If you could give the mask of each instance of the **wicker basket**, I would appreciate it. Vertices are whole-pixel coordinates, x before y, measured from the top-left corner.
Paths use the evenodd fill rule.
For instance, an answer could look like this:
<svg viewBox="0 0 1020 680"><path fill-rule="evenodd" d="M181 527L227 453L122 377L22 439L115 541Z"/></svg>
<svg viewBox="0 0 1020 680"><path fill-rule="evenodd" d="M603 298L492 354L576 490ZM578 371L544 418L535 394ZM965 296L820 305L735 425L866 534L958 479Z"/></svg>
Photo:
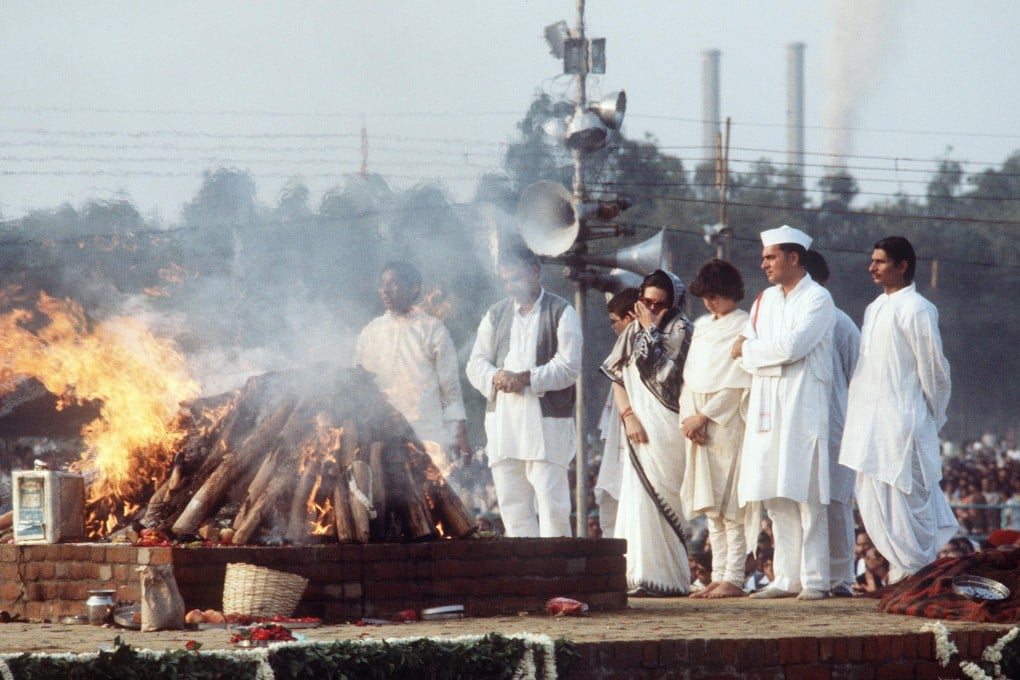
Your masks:
<svg viewBox="0 0 1020 680"><path fill-rule="evenodd" d="M244 563L227 563L224 585L222 610L226 613L238 613L250 616L292 616L309 580L301 576Z"/></svg>

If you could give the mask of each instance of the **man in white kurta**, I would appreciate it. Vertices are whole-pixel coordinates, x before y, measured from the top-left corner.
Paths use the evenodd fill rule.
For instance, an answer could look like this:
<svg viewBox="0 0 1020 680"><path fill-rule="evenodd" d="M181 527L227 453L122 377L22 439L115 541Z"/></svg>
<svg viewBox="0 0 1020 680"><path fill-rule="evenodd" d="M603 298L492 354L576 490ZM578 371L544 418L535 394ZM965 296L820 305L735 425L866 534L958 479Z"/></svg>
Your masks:
<svg viewBox="0 0 1020 680"><path fill-rule="evenodd" d="M808 600L824 598L829 588L828 529L826 505L830 502L828 444L829 408L832 374L832 334L835 308L829 292L813 281L804 268L801 255L810 248L811 239L805 232L785 226L762 232L763 254L762 269L773 286L763 291L752 308L744 336L735 343L733 353L752 377L738 491L741 503L762 500L773 524L775 578L767 589L751 594L759 598L792 597Z"/></svg>
<svg viewBox="0 0 1020 680"><path fill-rule="evenodd" d="M380 277L380 293L386 312L366 325L358 337L355 362L374 374L375 382L393 407L402 414L422 441L439 444L444 454L454 449L462 455L470 453L465 424L465 415L455 347L445 326L440 320L413 306L421 291L421 278L416 268L406 262L391 262L386 265Z"/></svg>
<svg viewBox="0 0 1020 680"><path fill-rule="evenodd" d="M921 569L936 558L941 547L958 531L958 524L939 485L942 473L938 432L945 422L951 386L949 365L943 353L936 307L918 293L912 281L917 258L909 241L900 237L888 237L875 244L869 272L884 292L867 307L864 318L860 357L850 384L848 406L840 462L857 472L856 491L860 515L875 547L890 563L890 582L894 582Z"/></svg>
<svg viewBox="0 0 1020 680"><path fill-rule="evenodd" d="M509 537L541 536L546 537L571 536L568 466L575 453L574 397L573 390L581 366L582 332L577 314L569 303L540 287L540 261L526 248L520 247L501 257L500 274L510 297L490 308L482 319L466 369L469 382L485 396L488 402L485 420L487 451L502 520Z"/></svg>
<svg viewBox="0 0 1020 680"><path fill-rule="evenodd" d="M847 406L848 385L856 364L860 348L860 332L853 320L837 306L833 335L833 379L829 405L830 417L829 426L830 502L827 507L830 557L830 595L841 597L852 597L856 576L855 551L856 537L853 514L853 501L855 472L839 463L839 454ZM828 283L830 271L822 254L812 250L806 254L806 267L813 280L824 286Z"/></svg>

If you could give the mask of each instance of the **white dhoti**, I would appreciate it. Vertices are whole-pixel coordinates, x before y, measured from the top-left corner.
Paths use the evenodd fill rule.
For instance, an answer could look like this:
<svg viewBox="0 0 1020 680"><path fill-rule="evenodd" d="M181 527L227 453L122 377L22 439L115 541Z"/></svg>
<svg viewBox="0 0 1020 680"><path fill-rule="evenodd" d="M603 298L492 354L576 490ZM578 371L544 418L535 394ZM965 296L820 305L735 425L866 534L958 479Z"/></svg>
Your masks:
<svg viewBox="0 0 1020 680"><path fill-rule="evenodd" d="M914 478L911 493L907 494L892 485L881 482L863 473L857 475L856 491L858 505L862 520L875 547L890 562L889 582L893 583L916 572L936 559L940 550L955 534L959 527L948 501L936 483L930 490L924 482L918 459L915 455L912 466Z"/></svg>

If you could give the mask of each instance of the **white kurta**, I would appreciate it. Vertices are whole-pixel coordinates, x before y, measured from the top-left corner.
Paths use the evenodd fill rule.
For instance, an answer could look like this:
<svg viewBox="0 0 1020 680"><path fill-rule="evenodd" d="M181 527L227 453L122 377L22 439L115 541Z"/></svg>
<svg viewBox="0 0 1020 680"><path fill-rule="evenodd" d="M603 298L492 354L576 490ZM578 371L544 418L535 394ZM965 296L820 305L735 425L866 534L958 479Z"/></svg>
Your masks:
<svg viewBox="0 0 1020 680"><path fill-rule="evenodd" d="M835 318L835 308L829 292L806 276L785 297L780 286L768 288L753 308L744 335L741 366L752 375L752 382L743 449L738 493L742 502L780 497L806 503L811 492L824 504L829 503L828 429L832 366L832 330ZM809 474L811 469L817 470L816 477Z"/></svg>
<svg viewBox="0 0 1020 680"><path fill-rule="evenodd" d="M855 579L854 549L856 537L853 516L854 471L840 464L838 459L846 412L848 386L856 364L860 349L860 332L851 318L837 307L833 336L833 378L829 404L830 408L829 452L830 470L830 501L828 512L831 587L851 592Z"/></svg>
<svg viewBox="0 0 1020 680"><path fill-rule="evenodd" d="M550 361L541 366L535 366L539 326L541 296L545 294L544 290L527 315L521 316L519 303L514 304L509 351L502 367L495 366L496 348L495 328L488 313L482 318L466 368L468 381L488 399L495 399L495 409L486 413L487 456L491 464L505 458L548 461L566 467L575 455L575 431L573 418L542 418L539 400L547 391L564 389L574 384L580 371L583 336L578 317L573 307L566 307L560 317L557 328L557 351ZM531 370L530 385L518 394L495 391L492 385L493 376L502 368L513 372Z"/></svg>
<svg viewBox="0 0 1020 680"><path fill-rule="evenodd" d="M829 461L828 457L829 401L832 376L832 334L836 310L829 292L806 275L787 295L779 285L766 289L752 308L742 350L742 366L753 375L738 486L739 502L763 501L773 523L775 588L798 593L802 587L825 592L830 588L828 520L825 506L829 503Z"/></svg>
<svg viewBox="0 0 1020 680"><path fill-rule="evenodd" d="M829 403L830 421L829 439L830 455L830 495L832 499L848 504L852 502L855 473L839 463L839 453L846 414L849 383L854 371L860 351L861 334L853 320L844 312L837 308L833 336L833 377Z"/></svg>
<svg viewBox="0 0 1020 680"><path fill-rule="evenodd" d="M599 507L599 520L604 538L613 538L622 478L622 461L626 454L626 444L621 435L623 429L619 411L614 400L612 388L610 388L598 425L603 443L603 452L596 483L594 489L594 494Z"/></svg>
<svg viewBox="0 0 1020 680"><path fill-rule="evenodd" d="M404 416L421 440L438 442L445 448L450 447L455 438L454 423L465 419L456 350L445 325L438 319L413 307L406 316L388 312L370 322L359 335L356 348L356 362L375 375L376 384L394 407Z"/></svg>
<svg viewBox="0 0 1020 680"><path fill-rule="evenodd" d="M747 549L745 509L739 505L737 491L740 454L745 426L746 399L751 378L731 356L731 348L746 326L748 314L741 310L735 310L720 318L707 314L695 321L694 332L684 369L684 383L680 398L679 421L699 413L708 418L707 443L699 444L684 438L687 466L682 491L686 512L691 516L704 513L708 521L713 556L712 582L726 581L742 588Z"/></svg>
<svg viewBox="0 0 1020 680"><path fill-rule="evenodd" d="M690 588L690 572L687 553L682 543L643 485L628 454L623 461L622 480L615 532L615 537L627 540L627 580L629 588L643 587L670 594L686 594ZM683 436L678 426L676 413L666 408L644 385L636 365L631 362L623 367L622 377L631 407L647 434L649 442L644 444L633 443L635 453L652 485L660 496L682 520L683 516L681 493L685 469L683 449Z"/></svg>
<svg viewBox="0 0 1020 680"><path fill-rule="evenodd" d="M481 321L466 369L468 381L495 405L485 414L486 452L493 474L504 524L510 536L570 536L570 501L567 467L575 454L575 429L573 417L555 418L542 416L539 398L549 391L564 389L574 384L580 371L583 336L578 316L572 307L567 306L560 316L556 329L557 351L547 363L537 367L536 358L543 290L529 312L522 317L519 304L514 303L508 352L501 367L495 365L497 341L493 322L488 312ZM530 370L530 384L520 393L495 392L492 378L502 368L517 372Z"/></svg>
<svg viewBox="0 0 1020 680"><path fill-rule="evenodd" d="M882 294L868 306L864 318L860 358L850 384L847 417L841 448L840 462L857 472L857 496L862 519L876 548L890 561L892 580L913 573L936 558L938 552L959 527L938 484L942 476L938 431L945 422L951 385L949 365L943 353L936 308L910 285L890 295Z"/></svg>

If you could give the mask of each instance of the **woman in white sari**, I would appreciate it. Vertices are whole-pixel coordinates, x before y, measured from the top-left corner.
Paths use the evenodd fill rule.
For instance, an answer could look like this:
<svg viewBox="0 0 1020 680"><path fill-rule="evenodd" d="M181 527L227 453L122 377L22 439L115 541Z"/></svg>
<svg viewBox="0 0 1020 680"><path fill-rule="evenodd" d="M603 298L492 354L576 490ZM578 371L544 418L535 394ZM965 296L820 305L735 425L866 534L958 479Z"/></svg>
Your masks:
<svg viewBox="0 0 1020 680"><path fill-rule="evenodd" d="M684 362L692 334L692 326L685 314L685 289L679 278L668 272L658 270L645 278L641 287L641 296L635 306L635 319L620 335L602 370L614 383L614 396L620 411L630 450L624 461L615 536L627 540L627 579L630 596L685 596L690 591L690 571L684 539L684 518L680 494L685 468L683 436L678 426L678 410Z"/></svg>

